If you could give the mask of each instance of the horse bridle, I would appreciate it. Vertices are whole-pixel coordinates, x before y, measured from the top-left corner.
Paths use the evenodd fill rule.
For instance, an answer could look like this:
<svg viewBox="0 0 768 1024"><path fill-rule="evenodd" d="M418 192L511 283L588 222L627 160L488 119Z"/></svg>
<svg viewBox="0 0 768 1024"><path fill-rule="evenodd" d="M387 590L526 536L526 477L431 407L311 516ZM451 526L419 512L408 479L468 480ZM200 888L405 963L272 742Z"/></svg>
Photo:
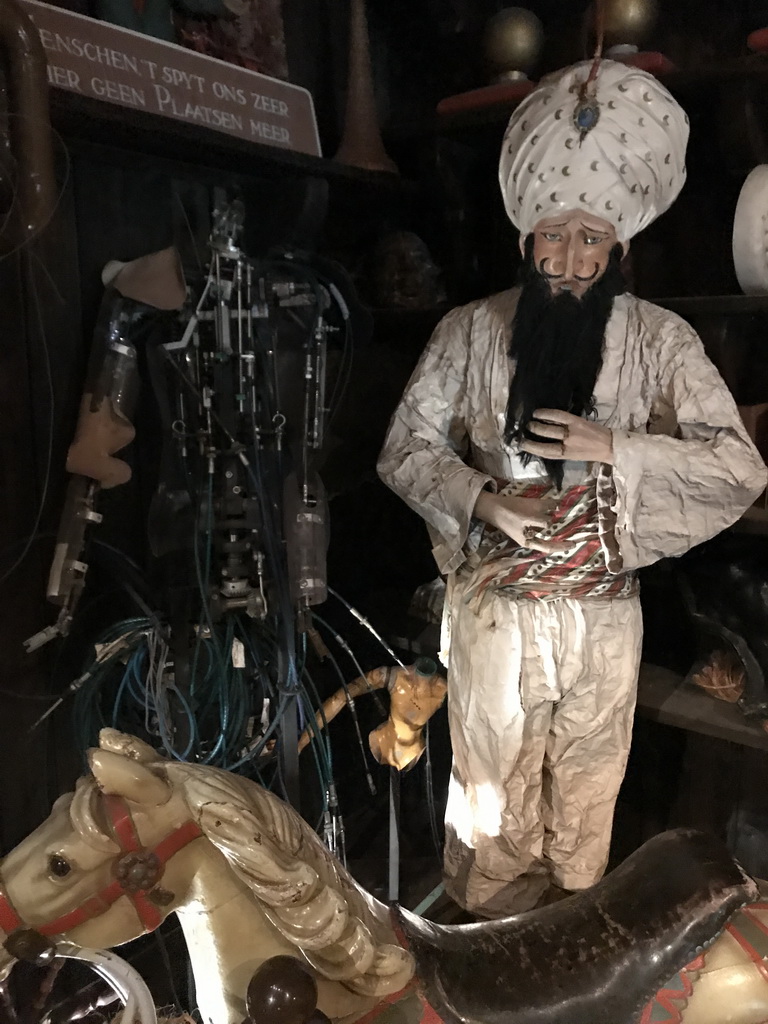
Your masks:
<svg viewBox="0 0 768 1024"><path fill-rule="evenodd" d="M129 898L145 931L153 931L164 920L160 908L168 905L175 896L158 885L168 861L184 847L204 834L195 821L188 821L172 832L152 848L143 847L140 840L127 803L122 797L104 794L103 804L112 834L121 854L113 866L114 880L75 909L42 924L28 925L16 911L0 879L0 928L7 936L4 945L12 955L17 956L12 947L13 933L35 933L39 936L48 937L62 934L105 913L123 895Z"/></svg>

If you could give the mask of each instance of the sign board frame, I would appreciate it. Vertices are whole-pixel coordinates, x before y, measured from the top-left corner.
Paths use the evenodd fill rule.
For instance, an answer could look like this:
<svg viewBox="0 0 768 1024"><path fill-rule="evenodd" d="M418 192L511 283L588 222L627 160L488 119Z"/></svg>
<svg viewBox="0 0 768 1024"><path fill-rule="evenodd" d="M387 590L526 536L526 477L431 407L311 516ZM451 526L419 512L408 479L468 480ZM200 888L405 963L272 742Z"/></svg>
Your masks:
<svg viewBox="0 0 768 1024"><path fill-rule="evenodd" d="M37 0L20 0L21 6L32 19L40 35L48 62L47 77L51 87L105 102L209 128L251 142L322 157L312 96L303 88L140 33L59 8Z"/></svg>

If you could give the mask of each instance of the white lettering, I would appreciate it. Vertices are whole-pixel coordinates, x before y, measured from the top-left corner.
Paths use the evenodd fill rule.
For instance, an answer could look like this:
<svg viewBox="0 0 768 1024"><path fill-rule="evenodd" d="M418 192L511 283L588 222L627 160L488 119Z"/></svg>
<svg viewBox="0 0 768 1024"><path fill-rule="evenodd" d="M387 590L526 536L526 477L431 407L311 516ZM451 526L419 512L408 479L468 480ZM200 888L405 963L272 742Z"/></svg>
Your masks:
<svg viewBox="0 0 768 1024"><path fill-rule="evenodd" d="M169 89L162 85L154 84L154 89L159 112L188 121L192 121L240 132L244 131L243 118L233 113L213 108L200 104L178 102Z"/></svg>
<svg viewBox="0 0 768 1024"><path fill-rule="evenodd" d="M250 118L250 125L251 135L275 142L290 143L290 134L287 128L277 126L264 122L257 122Z"/></svg>
<svg viewBox="0 0 768 1024"><path fill-rule="evenodd" d="M212 83L212 90L217 99L232 101L244 106L247 102L247 97L244 90L238 87L236 88L217 81Z"/></svg>
<svg viewBox="0 0 768 1024"><path fill-rule="evenodd" d="M78 74L72 70L49 64L47 70L48 84L76 91L81 91L80 86L80 78Z"/></svg>
<svg viewBox="0 0 768 1024"><path fill-rule="evenodd" d="M125 105L137 107L146 107L144 91L125 84L99 78L93 77L90 83L91 88L95 95Z"/></svg>
<svg viewBox="0 0 768 1024"><path fill-rule="evenodd" d="M174 67L168 66L163 66L161 80L167 84L177 86L182 86L191 92L195 87L201 95L204 91L204 80L202 76L188 73Z"/></svg>
<svg viewBox="0 0 768 1024"><path fill-rule="evenodd" d="M82 58L84 56L83 45L79 39L73 38L63 39L58 33L56 36L57 49L60 50L64 49L67 53L72 53L77 56Z"/></svg>
<svg viewBox="0 0 768 1024"><path fill-rule="evenodd" d="M161 85L155 84L153 87L160 112L163 112L174 101L168 89Z"/></svg>
<svg viewBox="0 0 768 1024"><path fill-rule="evenodd" d="M89 61L102 64L111 68L118 70L130 71L137 75L141 74L138 68L138 58L132 57L108 47L99 46L89 41L82 45L82 55L75 50L74 44L80 45L78 41L70 40L71 49L79 55L85 56Z"/></svg>
<svg viewBox="0 0 768 1024"><path fill-rule="evenodd" d="M253 103L253 109L262 111L284 117L288 115L288 107L287 103L275 99L264 95L252 92L251 95Z"/></svg>

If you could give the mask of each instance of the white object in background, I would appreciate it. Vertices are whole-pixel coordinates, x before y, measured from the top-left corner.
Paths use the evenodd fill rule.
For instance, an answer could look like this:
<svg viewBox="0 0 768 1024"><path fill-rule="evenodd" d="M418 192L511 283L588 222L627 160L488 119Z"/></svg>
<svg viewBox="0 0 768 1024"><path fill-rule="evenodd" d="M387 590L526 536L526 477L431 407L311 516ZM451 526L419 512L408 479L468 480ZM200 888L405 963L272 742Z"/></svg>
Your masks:
<svg viewBox="0 0 768 1024"><path fill-rule="evenodd" d="M56 943L55 956L81 961L89 965L95 972L112 986L125 1006L119 1017L120 1024L158 1024L154 1001L148 988L140 974L127 962L112 952L85 948L66 941Z"/></svg>
<svg viewBox="0 0 768 1024"><path fill-rule="evenodd" d="M747 177L741 189L734 218L732 249L735 269L739 284L746 295L768 295L768 164L762 164L754 168Z"/></svg>

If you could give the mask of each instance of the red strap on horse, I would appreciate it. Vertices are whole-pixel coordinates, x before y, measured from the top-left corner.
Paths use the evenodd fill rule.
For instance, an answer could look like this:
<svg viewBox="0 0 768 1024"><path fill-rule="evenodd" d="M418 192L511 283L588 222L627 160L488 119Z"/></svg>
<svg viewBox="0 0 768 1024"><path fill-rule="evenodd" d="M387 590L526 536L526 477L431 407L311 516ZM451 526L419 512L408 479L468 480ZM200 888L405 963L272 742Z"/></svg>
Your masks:
<svg viewBox="0 0 768 1024"><path fill-rule="evenodd" d="M52 936L62 934L104 913L124 894L130 899L144 928L148 931L156 929L162 921L162 914L150 896L156 882L147 890L130 890L121 879L116 879L77 908L51 921L34 926L34 930L45 936ZM127 802L118 796L104 795L104 804L114 837L122 855L134 853L147 855L153 858L157 865L156 881L160 878L167 861L186 845L204 834L201 828L193 821L188 821L166 837L151 850L142 848ZM18 915L4 889L0 885L0 928L7 935L20 928L30 927Z"/></svg>
<svg viewBox="0 0 768 1024"><path fill-rule="evenodd" d="M107 793L104 797L104 804L107 816L112 828L113 834L123 854L140 852L142 848L129 808L123 799ZM125 889L125 893L131 901L142 924L147 931L152 931L158 927L162 921L162 917L157 906L150 902L142 890L133 891Z"/></svg>
<svg viewBox="0 0 768 1024"><path fill-rule="evenodd" d="M126 801L121 797L106 793L103 797L104 808L115 839L122 853L136 852L141 849L141 844Z"/></svg>
<svg viewBox="0 0 768 1024"><path fill-rule="evenodd" d="M143 851L128 805L121 797L105 794L104 801L105 808L115 838L123 853L136 853ZM203 834L198 824L189 821L164 839L152 850L147 852L154 856L159 866L157 879L161 878L166 862L177 852L191 841ZM160 926L163 918L158 907L151 899L150 894L154 885L149 890L125 891L131 901L142 924L148 932Z"/></svg>
<svg viewBox="0 0 768 1024"><path fill-rule="evenodd" d="M0 927L7 936L19 928L23 927L23 923L10 903L4 890L0 890Z"/></svg>

